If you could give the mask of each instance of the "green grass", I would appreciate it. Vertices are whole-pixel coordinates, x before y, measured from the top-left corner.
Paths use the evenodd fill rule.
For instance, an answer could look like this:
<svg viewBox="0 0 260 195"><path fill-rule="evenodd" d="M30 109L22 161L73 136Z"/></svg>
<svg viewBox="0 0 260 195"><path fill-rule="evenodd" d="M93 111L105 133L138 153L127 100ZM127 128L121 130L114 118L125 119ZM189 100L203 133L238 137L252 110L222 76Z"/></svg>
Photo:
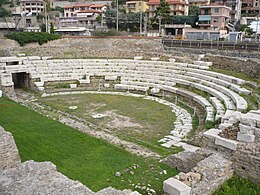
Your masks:
<svg viewBox="0 0 260 195"><path fill-rule="evenodd" d="M82 95L71 95L42 98L39 100L45 104L59 110L65 111L82 118L102 128L108 128L116 134L120 136L129 137L132 139L138 140L152 144L170 133L170 132L174 127L174 122L176 118L170 107L161 104L150 100L144 100L143 98L114 95L88 94ZM114 112L117 115L128 117L131 123L137 124L140 126L119 127L115 127L108 124L114 120L113 116ZM106 113L109 112L108 116L101 119L95 119L91 116L96 113ZM71 111L68 107L74 105L79 108ZM119 123L125 124L127 122L122 120Z"/></svg>
<svg viewBox="0 0 260 195"><path fill-rule="evenodd" d="M224 74L235 77L240 78L247 81L252 81L258 84L260 84L260 79L258 78L259 79L255 78L252 78L243 73L240 73L228 70L221 69L210 67L210 71L212 71Z"/></svg>
<svg viewBox="0 0 260 195"><path fill-rule="evenodd" d="M79 180L93 190L97 191L110 186L120 189L131 188L130 181L135 184L139 183L147 186L149 184L156 190L158 194L162 194L162 181L177 173L177 171L158 162L158 159L144 158L133 155L121 148L110 144L105 141L88 136L88 135L43 116L6 98L0 98L0 125L12 133L15 139L22 161L33 160L41 162L44 161L51 161L56 165L58 170L70 178L75 180ZM134 175L129 173L133 164L137 164L140 166L134 170ZM124 172L121 177L115 177L114 174L118 171ZM166 170L168 174L159 174L162 170Z"/></svg>
<svg viewBox="0 0 260 195"><path fill-rule="evenodd" d="M259 195L260 193L260 185L255 184L247 180L242 178L235 175L235 176L230 179L223 184L218 190L213 193L213 195Z"/></svg>

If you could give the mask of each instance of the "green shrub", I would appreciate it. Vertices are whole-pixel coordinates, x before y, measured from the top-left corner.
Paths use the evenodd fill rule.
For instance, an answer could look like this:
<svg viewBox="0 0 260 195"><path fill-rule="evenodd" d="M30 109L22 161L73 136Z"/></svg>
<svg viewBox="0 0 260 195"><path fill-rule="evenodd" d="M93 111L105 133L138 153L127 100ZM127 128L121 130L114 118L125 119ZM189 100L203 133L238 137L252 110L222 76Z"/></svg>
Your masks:
<svg viewBox="0 0 260 195"><path fill-rule="evenodd" d="M113 30L104 31L102 30L96 30L94 33L95 36L119 36L119 33L117 31Z"/></svg>
<svg viewBox="0 0 260 195"><path fill-rule="evenodd" d="M22 46L27 43L38 42L41 46L43 43L47 43L48 41L55 40L60 38L60 35L51 34L43 32L16 32L6 35L7 39L8 38L16 41Z"/></svg>

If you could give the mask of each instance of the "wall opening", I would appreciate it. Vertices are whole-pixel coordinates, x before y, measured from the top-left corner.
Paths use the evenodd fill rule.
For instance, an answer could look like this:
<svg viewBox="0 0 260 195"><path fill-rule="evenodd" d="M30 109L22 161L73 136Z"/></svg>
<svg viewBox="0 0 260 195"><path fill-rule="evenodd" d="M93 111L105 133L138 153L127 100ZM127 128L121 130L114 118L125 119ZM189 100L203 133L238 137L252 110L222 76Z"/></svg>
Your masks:
<svg viewBox="0 0 260 195"><path fill-rule="evenodd" d="M22 73L12 73L12 79L14 83L14 88L21 88L28 87L26 88L30 87L29 76L29 74L25 72L20 72Z"/></svg>

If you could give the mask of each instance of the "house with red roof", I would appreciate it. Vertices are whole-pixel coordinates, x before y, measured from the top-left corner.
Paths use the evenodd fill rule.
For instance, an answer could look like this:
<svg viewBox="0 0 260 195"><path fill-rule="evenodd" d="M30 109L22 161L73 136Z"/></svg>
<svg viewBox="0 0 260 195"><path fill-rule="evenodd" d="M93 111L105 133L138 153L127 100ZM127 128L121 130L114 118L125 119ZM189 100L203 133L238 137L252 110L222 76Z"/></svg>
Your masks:
<svg viewBox="0 0 260 195"><path fill-rule="evenodd" d="M98 25L97 18L99 16L103 17L103 13L106 11L107 7L106 5L102 4L93 4L89 3L91 4L76 4L65 6L64 7L64 17L61 17L60 20L60 26L79 26L83 27L92 28L97 25Z"/></svg>
<svg viewBox="0 0 260 195"><path fill-rule="evenodd" d="M169 4L170 10L170 15L188 15L189 5L189 4L188 0L167 0L165 1ZM148 11L148 15L150 18L155 17L156 17L156 12L157 8L160 4L160 0L149 0L147 4L148 4L149 8Z"/></svg>

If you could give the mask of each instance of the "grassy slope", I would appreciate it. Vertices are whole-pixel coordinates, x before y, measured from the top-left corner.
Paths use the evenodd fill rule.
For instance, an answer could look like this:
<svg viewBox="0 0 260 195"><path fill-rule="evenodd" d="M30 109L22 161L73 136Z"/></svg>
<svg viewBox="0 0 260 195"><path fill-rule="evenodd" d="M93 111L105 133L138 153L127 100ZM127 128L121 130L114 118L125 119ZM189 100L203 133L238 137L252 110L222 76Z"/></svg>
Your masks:
<svg viewBox="0 0 260 195"><path fill-rule="evenodd" d="M258 185L248 181L248 180L241 178L235 175L235 176L230 179L223 184L217 191L212 194L215 195L259 195L260 193L260 185Z"/></svg>
<svg viewBox="0 0 260 195"><path fill-rule="evenodd" d="M169 149L165 150L157 141L162 138L166 135L169 135L170 131L174 128L174 122L176 118L170 107L161 104L150 100L145 100L141 98L131 97L124 97L117 95L83 94L85 95L76 95L58 96L46 98L42 98L39 100L50 106L59 110L62 110L80 117L86 119L86 120L99 126L103 126L108 127L102 123L103 119L94 119L90 116L93 114L90 110L93 112L93 107L96 113L102 113L106 111L113 111L121 115L129 117L135 122L142 125L144 128L130 128L112 129L120 138L128 140L141 144L162 155L168 155L173 152L179 151L181 150L177 148L173 148L169 154ZM77 105L79 109L71 110L67 107ZM93 105L98 105L104 105L97 108Z"/></svg>
<svg viewBox="0 0 260 195"><path fill-rule="evenodd" d="M71 179L78 180L85 184L92 189L96 191L111 185L119 189L130 188L128 180L131 180L132 183L138 183L151 184L159 193L162 189L162 181L168 177L176 174L176 170L170 168L157 162L159 160L141 158L131 154L121 148L111 145L106 142L89 136L74 129L52 120L7 99L1 97L0 102L0 124L8 131L12 132L19 150L20 155L23 161L32 159L36 161L51 161L56 165L59 171L63 173ZM116 171L121 171L134 164L138 164L140 167L133 171L136 173L133 175L126 173L120 178L114 176ZM159 174L165 168L168 173L167 175Z"/></svg>

